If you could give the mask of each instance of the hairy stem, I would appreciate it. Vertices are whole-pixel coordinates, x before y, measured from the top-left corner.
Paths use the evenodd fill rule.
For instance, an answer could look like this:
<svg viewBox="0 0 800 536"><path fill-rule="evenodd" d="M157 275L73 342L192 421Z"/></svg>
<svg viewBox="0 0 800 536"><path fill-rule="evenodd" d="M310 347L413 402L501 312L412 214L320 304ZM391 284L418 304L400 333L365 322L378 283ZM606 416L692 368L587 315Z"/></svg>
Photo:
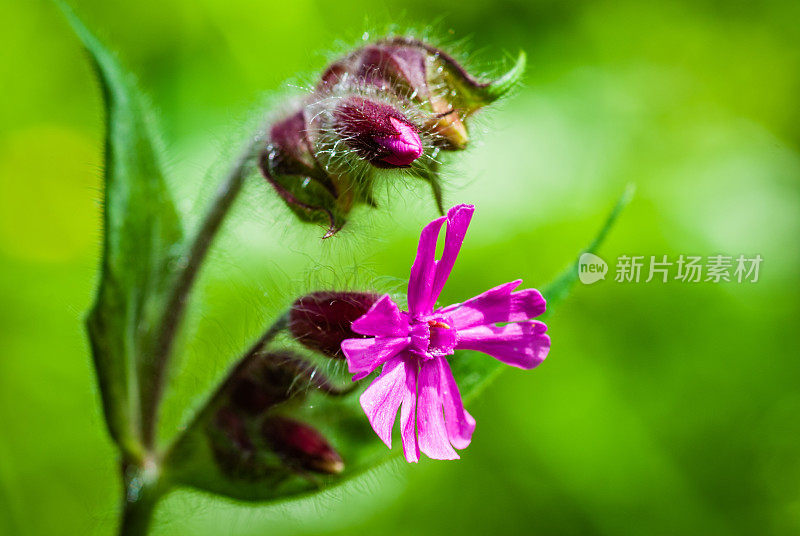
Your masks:
<svg viewBox="0 0 800 536"><path fill-rule="evenodd" d="M155 442L160 403L167 378L168 365L177 333L184 314L190 292L210 247L224 219L237 196L241 192L258 139L254 139L240 156L220 187L185 256L184 261L170 294L164 311L160 330L155 340L152 362L152 375L147 379L146 386L142 393L142 416L143 438L145 447L152 452Z"/></svg>

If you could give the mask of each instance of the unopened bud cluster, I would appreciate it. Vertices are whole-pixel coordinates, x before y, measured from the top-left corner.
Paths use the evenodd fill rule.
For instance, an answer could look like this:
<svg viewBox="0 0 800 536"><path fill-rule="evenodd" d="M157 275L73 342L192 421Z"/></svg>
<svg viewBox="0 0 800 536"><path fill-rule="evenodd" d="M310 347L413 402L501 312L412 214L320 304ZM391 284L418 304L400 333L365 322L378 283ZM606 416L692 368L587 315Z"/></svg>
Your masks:
<svg viewBox="0 0 800 536"><path fill-rule="evenodd" d="M266 144L260 155L259 166L265 177L284 201L302 220L327 225L326 238L341 229L353 207L358 204L375 205L373 190L376 171L382 169L401 169L430 183L438 208L442 210L441 189L439 174L440 152L463 150L469 141L466 121L472 114L501 96L517 83L524 68L523 55L513 69L496 81L481 81L470 74L454 59L443 51L417 39L395 37L369 44L334 62L325 70L313 91L270 127Z"/></svg>
<svg viewBox="0 0 800 536"><path fill-rule="evenodd" d="M208 423L208 435L212 452L220 468L231 478L256 480L283 470L302 473L340 473L344 468L344 461L329 440L316 428L291 416L287 403L301 401L312 391L331 396L340 396L350 391L337 386L322 367L315 366L308 358L295 351L285 349L254 354L233 371L215 400L213 414ZM352 322L366 313L381 296L367 292L313 292L297 299L290 308L287 329L293 339L324 358L343 359L341 344L343 340L360 336L351 330Z"/></svg>
<svg viewBox="0 0 800 536"><path fill-rule="evenodd" d="M305 397L310 390L317 390L325 394L338 395L343 392L317 371L313 365L300 355L289 351L263 353L242 364L229 378L217 398L213 415L208 424L208 435L212 452L220 468L230 477L255 480L282 470L324 473L337 473L343 471L344 465L337 451L321 433L310 425L285 416L282 411L282 404Z"/></svg>

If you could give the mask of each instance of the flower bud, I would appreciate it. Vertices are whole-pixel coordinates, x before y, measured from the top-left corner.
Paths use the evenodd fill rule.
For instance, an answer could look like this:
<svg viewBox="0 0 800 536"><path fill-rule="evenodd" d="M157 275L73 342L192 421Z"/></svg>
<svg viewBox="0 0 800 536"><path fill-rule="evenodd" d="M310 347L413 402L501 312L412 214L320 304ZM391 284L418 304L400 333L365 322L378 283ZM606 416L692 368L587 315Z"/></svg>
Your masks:
<svg viewBox="0 0 800 536"><path fill-rule="evenodd" d="M266 419L262 427L263 436L275 453L279 455L287 465L296 467L300 469L322 473L333 474L341 473L345 467L341 457L320 432L308 425L282 417L276 416Z"/></svg>
<svg viewBox="0 0 800 536"><path fill-rule="evenodd" d="M226 388L232 408L245 415L258 416L274 406L295 397L304 395L310 387L332 395L342 395L346 390L338 387L311 363L294 352L283 350L258 355L232 374Z"/></svg>
<svg viewBox="0 0 800 536"><path fill-rule="evenodd" d="M288 206L304 221L329 225L324 238L332 236L343 226L350 211L358 203L375 204L372 198L372 168L407 168L424 154L424 145L419 129L398 107L376 97L368 97L347 92L334 98L314 95L299 109L274 124L269 130L269 141L259 158L259 167L263 175Z"/></svg>
<svg viewBox="0 0 800 536"><path fill-rule="evenodd" d="M343 100L334 111L335 122L334 127L345 141L347 145L356 151L358 155L378 167L386 168L395 167L407 167L423 154L423 146L417 128L402 114L387 104L362 97L353 96Z"/></svg>
<svg viewBox="0 0 800 536"><path fill-rule="evenodd" d="M351 330L351 323L365 314L380 297L378 294L366 292L344 292L320 291L308 294L295 301L290 310L289 329L293 337L307 347L320 352L329 357L342 359L341 342L346 339L362 337Z"/></svg>
<svg viewBox="0 0 800 536"><path fill-rule="evenodd" d="M300 109L274 124L270 130L270 141L274 148L273 162L271 164L271 171L284 175L316 175L317 165L312 149L312 142L309 136L310 132L306 128L306 121L304 109Z"/></svg>
<svg viewBox="0 0 800 536"><path fill-rule="evenodd" d="M305 222L328 224L328 232L325 237L332 235L344 224L346 214L352 201L345 198L340 200L337 188L329 174L320 166L315 155L314 131L307 124L305 108L301 108L272 125L269 134L269 141L259 158L259 168L262 174L292 211Z"/></svg>
<svg viewBox="0 0 800 536"><path fill-rule="evenodd" d="M453 150L464 149L469 139L464 120L479 109L496 100L516 85L524 72L525 56L521 53L514 67L495 81L482 81L473 76L451 56L439 49L416 39L400 37L394 37L365 46L330 66L323 75L318 89L330 88L342 83L350 83L354 80L375 86L384 91L389 90L428 107L431 115L427 126L440 136L445 149Z"/></svg>
<svg viewBox="0 0 800 536"><path fill-rule="evenodd" d="M280 404L291 399L302 399L313 388L330 395L341 395L351 391L352 387L338 388L324 373L307 360L290 351L251 354L236 367L204 411L204 432L215 461L222 473L234 479L258 480L276 469L275 461L263 456L266 445L260 430L269 426L263 423L275 419L278 424L270 446L287 466L294 456L309 468L324 472L337 472L336 468L341 466L341 460L333 450L323 448L327 443L313 435L314 431L306 431L304 426L297 423L298 432L293 432L282 418L274 417L274 412L286 410ZM303 457L294 452L298 450L306 453Z"/></svg>
<svg viewBox="0 0 800 536"><path fill-rule="evenodd" d="M430 182L438 209L442 212L442 191L439 175L439 150L463 150L470 139L465 121L475 112L503 95L518 82L524 70L525 58L522 53L513 68L497 80L483 81L470 74L454 59L443 51L419 40L395 36L364 46L330 65L313 92L300 102L270 128L267 142L259 157L259 167L263 175L290 209L303 221L327 225L326 238L341 230L353 208L359 204L376 206L373 196L374 181L379 169L405 168L412 175Z"/></svg>
<svg viewBox="0 0 800 536"><path fill-rule="evenodd" d="M248 436L243 419L232 409L228 407L222 407L217 411L214 421L215 426L221 431L233 447L242 452L252 452L256 449Z"/></svg>
<svg viewBox="0 0 800 536"><path fill-rule="evenodd" d="M249 436L245 419L232 408L228 407L222 407L217 410L207 429L207 435L212 454L217 465L222 473L231 478L250 480L256 480L262 476L265 469L259 462L257 458L258 449Z"/></svg>

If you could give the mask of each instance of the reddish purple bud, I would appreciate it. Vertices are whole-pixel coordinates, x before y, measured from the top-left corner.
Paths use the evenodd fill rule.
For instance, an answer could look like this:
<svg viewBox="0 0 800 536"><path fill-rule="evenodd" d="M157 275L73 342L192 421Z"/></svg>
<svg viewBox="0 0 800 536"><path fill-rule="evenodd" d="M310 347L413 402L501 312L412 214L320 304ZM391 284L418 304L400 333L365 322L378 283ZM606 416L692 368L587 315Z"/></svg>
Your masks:
<svg viewBox="0 0 800 536"><path fill-rule="evenodd" d="M300 109L295 113L275 123L270 129L269 138L274 150L271 164L273 173L290 174L304 175L313 174L316 164L311 143L306 125L305 109Z"/></svg>
<svg viewBox="0 0 800 536"><path fill-rule="evenodd" d="M261 447L254 444L249 434L248 425L245 418L230 407L222 407L215 414L207 429L207 436L214 459L221 472L227 476L239 480L256 481L264 477L271 469L260 460L258 454Z"/></svg>
<svg viewBox="0 0 800 536"><path fill-rule="evenodd" d="M343 472L344 464L341 457L320 432L308 425L278 416L269 418L265 421L262 428L264 437L271 447L284 461L288 465L295 466L304 470L330 474L337 474Z"/></svg>
<svg viewBox="0 0 800 536"><path fill-rule="evenodd" d="M383 91L390 91L427 106L432 114L425 127L438 134L443 148L450 150L464 149L470 139L464 120L479 109L496 100L516 85L524 71L525 57L521 54L513 69L494 81L481 80L472 75L457 61L443 50L413 38L394 37L371 44L357 50L330 66L323 75L318 89L323 90L354 80L374 86Z"/></svg>
<svg viewBox="0 0 800 536"><path fill-rule="evenodd" d="M351 330L351 323L365 314L380 297L378 294L366 292L343 292L321 291L308 294L296 300L290 311L289 328L292 335L305 346L334 358L343 358L341 343L345 339L362 337Z"/></svg>
<svg viewBox="0 0 800 536"><path fill-rule="evenodd" d="M270 407L287 399L288 397L286 385L281 387L246 377L241 377L234 380L232 384L230 393L231 401L236 408L249 415L259 415L265 411Z"/></svg>
<svg viewBox="0 0 800 536"><path fill-rule="evenodd" d="M224 435L231 445L240 451L245 452L250 452L254 451L254 447L248 436L243 420L233 409L226 407L222 407L217 412L215 416L215 425Z"/></svg>
<svg viewBox="0 0 800 536"><path fill-rule="evenodd" d="M388 104L362 97L352 96L344 100L334 111L335 128L342 137L347 145L356 151L358 155L378 167L407 167L423 154L423 147L417 128L400 112Z"/></svg>
<svg viewBox="0 0 800 536"><path fill-rule="evenodd" d="M315 388L327 394L337 396L349 391L345 388L340 388L312 363L295 353L287 350L254 355L248 362L240 366L227 381L225 392L229 395L230 407L243 416L257 417L276 405L298 396L303 396L311 388Z"/></svg>
<svg viewBox="0 0 800 536"><path fill-rule="evenodd" d="M323 74L315 90L295 105L291 112L272 126L258 162L261 172L290 209L303 221L328 226L323 238L331 237L342 228L354 208L360 204L378 206L373 194L376 176L372 168L411 168L409 173L430 183L439 210L443 212L438 152L464 149L470 140L466 122L472 114L501 97L517 84L524 71L525 59L523 53L509 71L494 81L477 78L446 52L423 41L407 37L390 37L361 47L331 64Z"/></svg>
<svg viewBox="0 0 800 536"><path fill-rule="evenodd" d="M268 409L289 399L293 395L292 388L297 382L298 376L297 367L293 365L296 356L289 352L272 352L255 355L246 362L240 365L227 380L228 383L225 390L228 394L232 408L244 415L253 416L258 416Z"/></svg>

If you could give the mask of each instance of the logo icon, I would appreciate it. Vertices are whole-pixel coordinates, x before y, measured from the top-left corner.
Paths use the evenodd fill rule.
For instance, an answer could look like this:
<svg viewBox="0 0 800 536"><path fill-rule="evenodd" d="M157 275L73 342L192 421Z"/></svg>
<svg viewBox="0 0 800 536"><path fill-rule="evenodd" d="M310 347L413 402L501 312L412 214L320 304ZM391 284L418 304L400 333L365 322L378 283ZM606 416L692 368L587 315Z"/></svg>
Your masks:
<svg viewBox="0 0 800 536"><path fill-rule="evenodd" d="M590 253L584 253L579 257L578 268L578 273L579 279L582 283L587 285L595 283L601 279L605 279L608 269L607 263L602 258Z"/></svg>

